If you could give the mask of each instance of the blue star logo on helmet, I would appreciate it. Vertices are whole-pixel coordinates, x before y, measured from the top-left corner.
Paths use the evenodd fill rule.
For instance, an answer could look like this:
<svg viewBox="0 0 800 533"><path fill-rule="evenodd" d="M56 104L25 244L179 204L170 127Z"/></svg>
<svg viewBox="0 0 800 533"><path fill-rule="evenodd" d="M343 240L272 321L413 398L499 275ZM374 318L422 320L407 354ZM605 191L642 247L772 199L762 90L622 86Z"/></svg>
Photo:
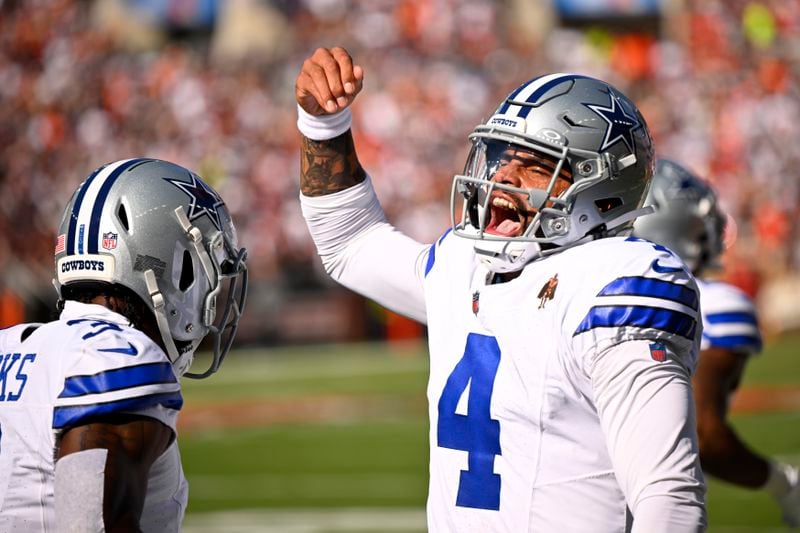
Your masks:
<svg viewBox="0 0 800 533"><path fill-rule="evenodd" d="M635 145L633 133L642 126L638 119L633 115L627 113L624 105L620 100L613 92L609 92L610 102L610 108L595 104L583 104L600 116L607 124L604 140L602 145L598 151L603 151L620 140L624 142L630 152L635 152Z"/></svg>
<svg viewBox="0 0 800 533"><path fill-rule="evenodd" d="M177 187L188 196L190 200L189 211L187 215L190 221L197 219L203 215L207 215L218 230L222 230L222 227L218 210L224 203L218 195L208 186L194 175L190 174L191 182L186 182L176 179L162 178Z"/></svg>

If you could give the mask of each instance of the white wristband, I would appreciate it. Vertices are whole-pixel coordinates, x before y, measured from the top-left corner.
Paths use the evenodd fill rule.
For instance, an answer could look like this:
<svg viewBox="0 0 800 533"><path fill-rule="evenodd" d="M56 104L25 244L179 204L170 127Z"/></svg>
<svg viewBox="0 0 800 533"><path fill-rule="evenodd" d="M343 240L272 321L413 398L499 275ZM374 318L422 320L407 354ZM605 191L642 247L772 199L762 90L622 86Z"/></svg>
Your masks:
<svg viewBox="0 0 800 533"><path fill-rule="evenodd" d="M317 116L308 113L299 105L297 106L298 114L297 127L302 134L306 137L313 140L326 140L334 138L344 133L351 128L352 116L350 109L346 108L333 114Z"/></svg>

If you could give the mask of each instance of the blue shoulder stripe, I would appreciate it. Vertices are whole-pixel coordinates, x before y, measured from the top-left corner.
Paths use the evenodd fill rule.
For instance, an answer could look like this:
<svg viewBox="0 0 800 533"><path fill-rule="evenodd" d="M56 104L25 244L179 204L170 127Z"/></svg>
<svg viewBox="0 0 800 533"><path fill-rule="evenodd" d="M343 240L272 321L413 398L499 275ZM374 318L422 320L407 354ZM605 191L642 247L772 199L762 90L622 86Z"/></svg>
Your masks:
<svg viewBox="0 0 800 533"><path fill-rule="evenodd" d="M623 327L627 326L658 329L684 337L688 339L693 339L696 331L697 323L695 319L688 315L677 311L666 309L642 306L596 306L591 309L578 327L573 336L598 327Z"/></svg>
<svg viewBox="0 0 800 533"><path fill-rule="evenodd" d="M714 313L706 315L705 318L709 324L725 324L744 323L756 326L758 325L757 319L754 314L747 312L725 312L721 313Z"/></svg>
<svg viewBox="0 0 800 533"><path fill-rule="evenodd" d="M171 393L164 393L132 398L127 398L117 401L78 406L56 407L54 411L52 425L53 429L60 429L65 427L77 425L84 421L113 413L141 411L159 405L169 409L180 410L183 404L183 399L179 390Z"/></svg>
<svg viewBox="0 0 800 533"><path fill-rule="evenodd" d="M441 244L445 238L453 230L450 228L444 232L444 233L436 242L431 245L428 251L428 257L425 269L425 276L427 276L433 266L435 262L435 254L436 246Z"/></svg>
<svg viewBox="0 0 800 533"><path fill-rule="evenodd" d="M71 398L91 394L102 393L141 386L177 382L171 363L167 362L160 362L124 367L106 371L91 375L75 376L67 378L59 398Z"/></svg>
<svg viewBox="0 0 800 533"><path fill-rule="evenodd" d="M686 286L655 278L641 277L621 277L606 285L597 296L637 296L666 299L680 303L694 310L698 310L698 295L694 290Z"/></svg>
<svg viewBox="0 0 800 533"><path fill-rule="evenodd" d="M723 348L728 350L737 351L749 351L760 352L762 348L762 341L760 336L752 335L733 335L715 336L704 334L703 335L713 347Z"/></svg>

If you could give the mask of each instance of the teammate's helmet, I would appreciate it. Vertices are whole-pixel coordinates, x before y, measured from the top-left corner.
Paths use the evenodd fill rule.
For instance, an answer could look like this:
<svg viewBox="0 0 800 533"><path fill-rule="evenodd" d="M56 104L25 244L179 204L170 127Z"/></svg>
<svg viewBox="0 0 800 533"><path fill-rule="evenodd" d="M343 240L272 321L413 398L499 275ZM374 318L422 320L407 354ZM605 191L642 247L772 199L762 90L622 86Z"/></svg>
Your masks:
<svg viewBox="0 0 800 533"><path fill-rule="evenodd" d="M610 236L630 228L632 220L648 211L640 210L652 174L653 147L646 123L635 105L623 94L605 82L585 76L570 74L552 74L528 81L510 93L488 121L476 127L469 137L473 144L463 175L455 175L451 199L452 222L455 234L476 240L475 251L493 272L515 271L536 258L591 239ZM557 163L547 190L518 188L492 182L492 178L502 163L501 158L509 149L553 158ZM521 235L510 237L486 233L493 214L489 203L494 190L526 194L531 207L539 211ZM552 194L559 173L563 170L571 171L573 184L557 197Z"/></svg>
<svg viewBox="0 0 800 533"><path fill-rule="evenodd" d="M90 283L106 283L125 287L137 295L153 312L168 355L178 375L201 378L216 372L230 348L244 306L247 286L246 250L238 247L236 232L227 208L217 193L194 173L180 166L164 161L141 158L114 162L97 169L79 186L66 207L59 227L55 253L56 277L54 284L62 300L68 297L69 289ZM213 362L204 373L187 373L197 346L210 332L213 342ZM217 298L224 298L224 307L217 309Z"/></svg>
<svg viewBox="0 0 800 533"><path fill-rule="evenodd" d="M646 204L655 207L655 213L635 220L634 235L664 245L679 255L693 272L697 273L709 266L714 267L723 249L723 237L726 221L725 215L720 210L715 193L709 184L684 167L671 160L658 159L650 191L646 199Z"/></svg>

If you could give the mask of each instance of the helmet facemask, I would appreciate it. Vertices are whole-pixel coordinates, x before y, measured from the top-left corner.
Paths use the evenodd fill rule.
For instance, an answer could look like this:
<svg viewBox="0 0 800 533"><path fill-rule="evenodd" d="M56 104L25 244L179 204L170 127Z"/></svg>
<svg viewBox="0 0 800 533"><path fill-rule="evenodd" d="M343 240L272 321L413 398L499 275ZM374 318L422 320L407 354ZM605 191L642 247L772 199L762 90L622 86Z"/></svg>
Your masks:
<svg viewBox="0 0 800 533"><path fill-rule="evenodd" d="M202 231L190 222L183 207L179 206L174 213L188 240L189 249L184 250L184 259L180 264L180 279L176 286L184 294L173 294L164 302L151 271L144 272L160 331L168 353L179 374L196 379L205 378L216 372L230 349L238 326L238 322L245 305L247 287L246 250L235 248L235 235L226 235L226 231L217 231L204 239ZM195 351L206 336L211 340L212 360L207 370L200 373L188 372ZM184 295L189 296L187 304L194 310L201 304L201 315L186 323L177 308ZM192 294L199 296L202 302L191 301ZM224 301L224 306L218 311L218 300Z"/></svg>
<svg viewBox="0 0 800 533"><path fill-rule="evenodd" d="M473 145L463 174L455 176L451 196L453 224L457 235L482 241L483 248L475 247L479 254L483 251L492 256L503 256L509 265L501 271L512 271L552 246L556 242L563 223L562 215L567 206L556 190L560 177L571 180L571 173L564 157L548 149L535 148L524 140L494 139L475 134L471 138ZM518 164L518 173L531 168L544 169L551 173L547 186L541 189L519 187L495 178L496 173L507 164ZM460 210L461 222L456 224L455 215ZM543 223L550 231L545 234ZM456 207L460 200L461 208Z"/></svg>

